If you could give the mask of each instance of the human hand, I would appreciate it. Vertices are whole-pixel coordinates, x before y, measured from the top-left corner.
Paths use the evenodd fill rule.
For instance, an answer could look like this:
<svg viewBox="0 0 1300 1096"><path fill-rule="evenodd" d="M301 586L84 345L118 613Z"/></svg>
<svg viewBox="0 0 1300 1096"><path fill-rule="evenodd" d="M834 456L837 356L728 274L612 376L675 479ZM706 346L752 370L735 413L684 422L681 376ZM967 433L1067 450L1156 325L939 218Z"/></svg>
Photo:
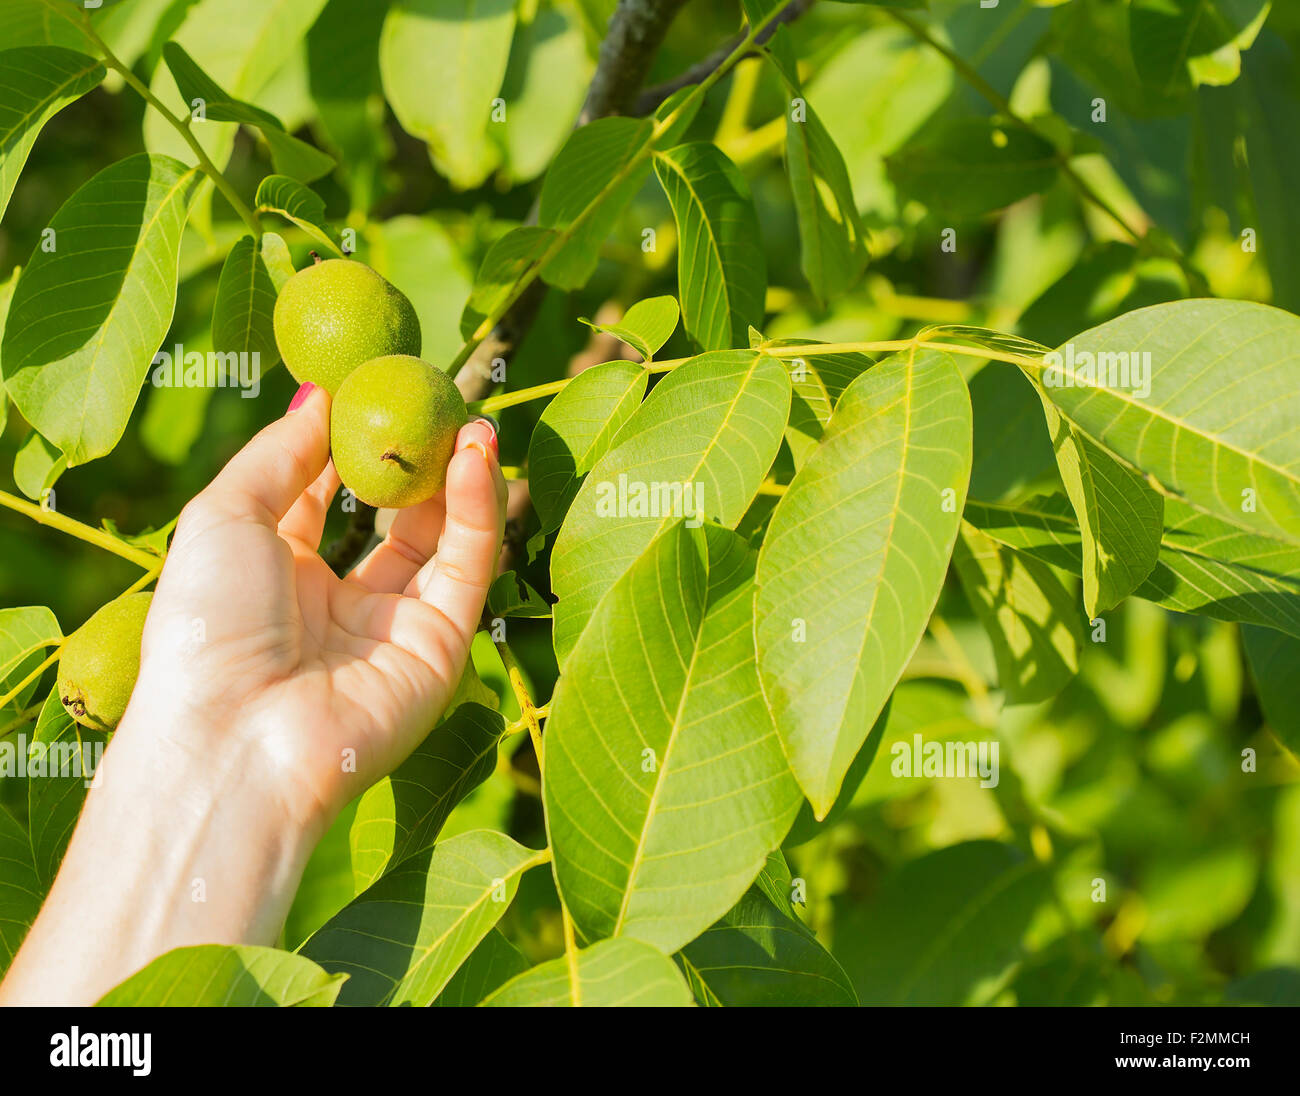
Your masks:
<svg viewBox="0 0 1300 1096"><path fill-rule="evenodd" d="M464 671L501 545L506 489L496 456L495 431L482 421L461 428L443 492L426 503L399 512L382 543L343 580L317 554L327 512L340 484L329 457L329 394L313 387L295 397L291 411L259 433L183 511L153 601L144 636L140 677L119 733L186 738L195 746L195 727L207 729L267 774L293 817L328 821L343 805L400 763L430 730L450 700Z"/></svg>
<svg viewBox="0 0 1300 1096"><path fill-rule="evenodd" d="M88 1004L157 956L173 948L205 943L273 944L289 909L309 854L338 809L405 758L432 727L457 688L495 568L504 522L505 489L491 426L474 422L461 429L442 495L398 514L384 542L343 580L315 552L338 480L329 459L329 396L318 389L297 396L290 412L257 435L183 511L146 622L139 679L101 766L49 897L0 987L0 1004Z"/></svg>

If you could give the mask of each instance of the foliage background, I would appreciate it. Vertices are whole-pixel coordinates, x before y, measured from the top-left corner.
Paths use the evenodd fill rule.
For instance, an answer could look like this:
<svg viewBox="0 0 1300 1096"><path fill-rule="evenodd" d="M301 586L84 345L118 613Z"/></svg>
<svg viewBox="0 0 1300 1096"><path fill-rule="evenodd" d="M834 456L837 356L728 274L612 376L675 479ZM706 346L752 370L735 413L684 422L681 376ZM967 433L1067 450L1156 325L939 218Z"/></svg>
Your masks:
<svg viewBox="0 0 1300 1096"><path fill-rule="evenodd" d="M805 918L844 966L864 1003L1181 1003L1300 999L1300 767L1266 725L1234 625L1174 614L1133 599L1108 617L1108 642L1085 645L1078 676L1054 700L1010 706L997 691L993 654L958 585L950 578L933 628L892 703L875 766L833 825L799 823L786 849L793 873L808 881ZM957 218L939 202L929 210L895 189L885 158L921 147L950 120L988 115L990 107L961 75L885 12L855 4L820 3L790 27L808 98L844 153L870 240L871 268L857 289L819 306L800 270L798 232L782 162L787 95L768 66L747 61L710 95L690 134L715 141L739 165L755 196L768 272L766 335L858 340L905 337L929 321L983 324L1050 344L1138 305L1196 295L1176 264L1130 239L1058 176L996 216ZM1155 89L1139 78L1122 31L1124 0L1004 1L994 11L956 0L935 0L931 15L957 54L1026 116L1052 111L1095 137L1100 155L1085 162L1088 178L1129 220L1177 243L1215 295L1300 308L1293 256L1300 185L1300 11L1280 2L1228 85ZM379 93L377 43L386 3L329 0L306 40L278 43L276 63L238 90L303 136L342 153L340 169L314 184L334 224L356 228L360 254L416 300L430 361L448 361L460 347L459 313L488 244L528 215L544 169L578 113L613 0L524 0L503 86L509 119L484 155L499 161L481 185L458 191L432 165L424 144L404 133ZM57 482L59 510L131 532L166 523L250 434L283 411L296 386L282 367L266 374L260 399L242 399L236 390L145 389L114 457L73 469ZM549 291L508 375L510 390L557 378L584 355L614 356L579 321L676 288L673 216L652 179L610 233L595 277L579 292ZM0 229L0 282L27 260L54 211L91 174L140 149L145 104L112 82L59 113L36 144ZM50 604L67 632L138 576L132 565L8 516L0 517L0 605ZM972 497L992 500L1056 477L1048 436L989 365L973 382L974 400L1002 410L998 436L976 434ZM446 833L500 827L526 844L544 843L528 736L517 736L514 755L452 815ZM218 197L209 224L186 229L177 315L165 345L208 341L220 260L242 227ZM958 780L891 779L888 748L913 736L1001 741L1004 779L995 790ZM159 70L163 42L208 0L135 0L107 13L104 34L147 81ZM736 31L739 5L692 2L681 11L655 61L648 83L671 79ZM529 873L502 928L533 961L561 952L558 906L549 873ZM317 855L285 935L291 947L330 912L345 817ZM34 0L3 0L0 47L65 41ZM557 675L546 629L523 622L511 638L538 697L548 697ZM267 148L242 129L227 174L245 196L270 168ZM522 466L540 403L502 413L502 463ZM0 476L7 477L28 429L12 409L0 443ZM488 644L479 665L510 717L519 714ZM1237 233L1248 225L1289 243L1244 254ZM1108 98L1109 124L1087 125L1095 95ZM546 555L524 570L538 589L547 588ZM242 32L238 9L260 0L229 0L231 41ZM301 233L285 232L299 266L312 245ZM1241 750L1258 750L1259 773L1241 773ZM958 226L958 252L941 251L940 232ZM657 251L640 251L642 228L656 228ZM680 330L664 356L692 352ZM1096 878L1106 880L1107 901L1091 900Z"/></svg>

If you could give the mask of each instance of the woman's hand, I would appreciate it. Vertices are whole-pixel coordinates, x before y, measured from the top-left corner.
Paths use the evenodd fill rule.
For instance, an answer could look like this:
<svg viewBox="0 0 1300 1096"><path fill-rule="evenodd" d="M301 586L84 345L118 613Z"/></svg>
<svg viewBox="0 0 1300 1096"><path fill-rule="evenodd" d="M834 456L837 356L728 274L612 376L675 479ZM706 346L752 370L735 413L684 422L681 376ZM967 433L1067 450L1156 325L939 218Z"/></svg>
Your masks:
<svg viewBox="0 0 1300 1096"><path fill-rule="evenodd" d="M127 710L107 750L49 897L0 988L2 1004L88 1004L168 949L206 943L275 944L311 851L339 809L405 758L432 728L459 684L495 567L503 529L505 492L491 426L474 422L461 429L442 496L398 514L384 542L345 579L337 578L315 552L338 481L329 459L329 397L317 389L298 393L289 413L257 435L183 512L146 622L140 675Z"/></svg>
<svg viewBox="0 0 1300 1096"><path fill-rule="evenodd" d="M186 725L219 723L222 734L242 737L249 757L275 774L291 812L329 816L402 761L428 732L449 701L464 671L501 545L506 489L495 455L495 433L486 422L472 422L460 431L445 490L427 503L399 512L383 543L343 580L317 554L327 512L340 483L329 459L329 396L317 387L294 398L302 403L254 438L182 513L145 629L140 680L124 723L148 722L152 734L187 735Z"/></svg>

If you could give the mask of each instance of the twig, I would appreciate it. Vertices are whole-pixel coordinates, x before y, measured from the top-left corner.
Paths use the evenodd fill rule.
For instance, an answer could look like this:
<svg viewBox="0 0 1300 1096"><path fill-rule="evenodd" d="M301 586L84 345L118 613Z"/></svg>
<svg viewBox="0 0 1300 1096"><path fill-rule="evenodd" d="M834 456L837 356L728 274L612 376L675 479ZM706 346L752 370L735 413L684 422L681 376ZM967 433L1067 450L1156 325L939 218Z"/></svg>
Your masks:
<svg viewBox="0 0 1300 1096"><path fill-rule="evenodd" d="M105 530L99 529L27 501L4 491L0 491L0 505L28 517L37 523L55 529L126 559L150 571L161 563L161 556L153 552L133 547Z"/></svg>
<svg viewBox="0 0 1300 1096"><path fill-rule="evenodd" d="M579 118L579 125L585 124L597 118L627 113L650 68L673 20L687 0L621 0L609 21L608 30L600 46L597 67Z"/></svg>
<svg viewBox="0 0 1300 1096"><path fill-rule="evenodd" d="M350 516L348 524L342 535L328 545L322 554L326 562L336 574L342 576L357 560L370 542L375 530L376 508L354 499L356 507Z"/></svg>
<svg viewBox="0 0 1300 1096"><path fill-rule="evenodd" d="M637 97L632 111L635 115L644 116L652 113L674 93L684 87L701 82L727 61L731 54L746 38L745 32L741 31L725 42L704 58L674 78L646 89ZM758 47L767 42L781 25L793 22L811 8L814 0L793 0L756 37L753 46ZM758 55L755 47L745 54L740 59Z"/></svg>

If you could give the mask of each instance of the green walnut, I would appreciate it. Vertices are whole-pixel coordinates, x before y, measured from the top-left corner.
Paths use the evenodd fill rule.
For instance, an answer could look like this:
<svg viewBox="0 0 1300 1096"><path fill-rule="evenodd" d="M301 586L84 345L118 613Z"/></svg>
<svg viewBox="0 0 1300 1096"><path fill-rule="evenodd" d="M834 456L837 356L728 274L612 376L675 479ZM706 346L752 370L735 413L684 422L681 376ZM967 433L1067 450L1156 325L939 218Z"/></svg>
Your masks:
<svg viewBox="0 0 1300 1096"><path fill-rule="evenodd" d="M312 382L335 394L344 380L361 363L389 354L419 355L422 344L420 326L415 310L407 297L371 268L354 260L325 260L295 273L283 286L275 304L273 322L276 343L288 370L299 383Z"/></svg>
<svg viewBox="0 0 1300 1096"><path fill-rule="evenodd" d="M467 420L467 408L457 387L447 373L414 356L392 355L374 359L357 367L340 386L331 409L331 452L340 480L363 502L376 507L397 508L414 505L433 497L443 486L459 429Z"/></svg>
<svg viewBox="0 0 1300 1096"><path fill-rule="evenodd" d="M65 709L79 725L96 731L109 732L115 728L125 711L139 672L142 632L153 593L139 592L117 598L100 608L66 641L61 653L57 686L58 695Z"/></svg>

